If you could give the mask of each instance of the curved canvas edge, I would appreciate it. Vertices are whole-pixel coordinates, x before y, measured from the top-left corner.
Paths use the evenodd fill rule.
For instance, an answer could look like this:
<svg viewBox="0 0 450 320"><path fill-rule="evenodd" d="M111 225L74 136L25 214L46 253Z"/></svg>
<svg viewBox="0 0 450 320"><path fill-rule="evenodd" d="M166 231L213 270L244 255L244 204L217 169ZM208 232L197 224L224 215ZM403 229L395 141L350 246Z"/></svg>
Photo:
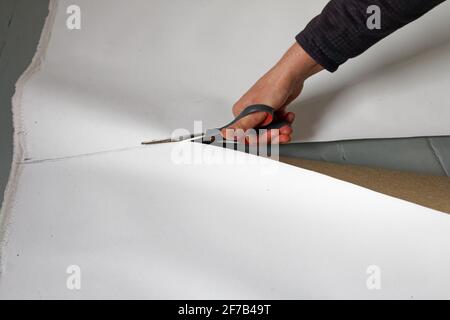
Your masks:
<svg viewBox="0 0 450 320"><path fill-rule="evenodd" d="M39 71L45 56L46 51L51 37L51 33L55 19L59 0L50 0L48 10L49 12L46 18L45 22L35 54L29 66L16 82L15 88L15 92L12 98L12 103L13 125L14 130L13 139L13 159L8 182L5 189L3 202L0 211L0 281L2 275L5 271L5 264L6 256L4 248L7 246L8 233L12 218L12 208L14 203L16 191L19 185L19 181L23 168L23 159L26 152L26 128L24 128L23 121L21 103L24 87L34 74Z"/></svg>

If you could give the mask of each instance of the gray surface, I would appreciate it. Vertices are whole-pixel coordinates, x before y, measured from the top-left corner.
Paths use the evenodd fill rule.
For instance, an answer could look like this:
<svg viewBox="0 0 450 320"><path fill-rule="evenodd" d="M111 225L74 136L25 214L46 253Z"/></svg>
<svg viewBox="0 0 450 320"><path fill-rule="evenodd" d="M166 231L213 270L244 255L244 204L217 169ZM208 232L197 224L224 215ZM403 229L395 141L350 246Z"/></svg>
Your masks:
<svg viewBox="0 0 450 320"><path fill-rule="evenodd" d="M338 163L364 165L389 169L410 171L435 175L450 176L450 137L430 137L428 138L390 139L358 140L337 142L317 143L291 144L280 147L280 154L284 156L297 157L313 160L320 160Z"/></svg>
<svg viewBox="0 0 450 320"><path fill-rule="evenodd" d="M428 138L428 141L431 148L436 158L439 162L442 167L443 171L445 172L446 176L450 177L450 137L441 137L437 138Z"/></svg>
<svg viewBox="0 0 450 320"><path fill-rule="evenodd" d="M12 159L13 145L12 140L13 134L11 106L11 98L14 94L16 81L29 65L35 52L46 17L48 13L48 0L0 0L0 204L3 200L4 190L8 180Z"/></svg>

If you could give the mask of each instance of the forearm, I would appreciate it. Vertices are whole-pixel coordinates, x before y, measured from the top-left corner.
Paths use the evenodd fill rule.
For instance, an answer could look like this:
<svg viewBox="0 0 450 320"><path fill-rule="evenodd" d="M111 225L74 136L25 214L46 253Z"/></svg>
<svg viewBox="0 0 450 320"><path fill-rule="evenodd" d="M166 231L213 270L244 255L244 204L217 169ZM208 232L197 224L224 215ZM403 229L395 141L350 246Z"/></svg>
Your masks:
<svg viewBox="0 0 450 320"><path fill-rule="evenodd" d="M423 15L445 0L332 0L327 4L322 13L313 19L301 33L297 35L296 40L311 57L326 69L332 72L349 59L357 56L382 39ZM372 30L367 27L367 8L372 5L377 5L381 12L381 28Z"/></svg>

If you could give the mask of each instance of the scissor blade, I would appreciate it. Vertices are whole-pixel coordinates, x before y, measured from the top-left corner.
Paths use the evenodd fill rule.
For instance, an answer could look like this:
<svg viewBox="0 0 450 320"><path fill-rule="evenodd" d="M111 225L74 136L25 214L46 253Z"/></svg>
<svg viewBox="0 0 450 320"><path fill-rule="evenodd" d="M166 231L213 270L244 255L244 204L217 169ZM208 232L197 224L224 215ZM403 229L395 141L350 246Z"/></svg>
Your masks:
<svg viewBox="0 0 450 320"><path fill-rule="evenodd" d="M158 140L146 141L145 141L140 144L145 145L152 145L157 144L170 143L175 141L171 141L173 140L169 138L169 139Z"/></svg>
<svg viewBox="0 0 450 320"><path fill-rule="evenodd" d="M142 145L150 145L167 143L178 142L190 140L194 140L198 139L203 138L205 134L203 133L201 134L192 134L175 138L171 138L159 140L155 140L147 141L142 142Z"/></svg>

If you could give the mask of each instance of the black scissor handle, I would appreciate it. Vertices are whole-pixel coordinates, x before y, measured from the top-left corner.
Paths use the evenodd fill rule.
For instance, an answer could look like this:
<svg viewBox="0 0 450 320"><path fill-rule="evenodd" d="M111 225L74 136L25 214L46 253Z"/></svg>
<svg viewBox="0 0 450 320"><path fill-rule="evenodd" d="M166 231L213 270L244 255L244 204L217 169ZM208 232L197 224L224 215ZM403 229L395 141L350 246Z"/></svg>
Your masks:
<svg viewBox="0 0 450 320"><path fill-rule="evenodd" d="M255 113L262 112L266 113L266 118L261 127L254 128L258 135L260 134L260 130L266 130L279 129L286 125L290 125L290 123L284 120L274 120L275 116L275 110L271 107L267 105L261 104L255 104L247 107L232 121L223 127L207 131L203 140L203 143L207 144L211 143L215 141L219 141L224 139L221 133L221 130L226 129L245 117Z"/></svg>
<svg viewBox="0 0 450 320"><path fill-rule="evenodd" d="M247 107L232 121L226 125L219 129L221 130L229 127L236 123L240 120L254 113L263 112L267 114L264 123L263 121L263 126L255 128L257 130L265 129L263 130L279 129L284 126L289 124L288 122L283 120L281 121L274 120L275 116L275 110L271 107L267 105L261 104L254 104L256 105L251 105Z"/></svg>

